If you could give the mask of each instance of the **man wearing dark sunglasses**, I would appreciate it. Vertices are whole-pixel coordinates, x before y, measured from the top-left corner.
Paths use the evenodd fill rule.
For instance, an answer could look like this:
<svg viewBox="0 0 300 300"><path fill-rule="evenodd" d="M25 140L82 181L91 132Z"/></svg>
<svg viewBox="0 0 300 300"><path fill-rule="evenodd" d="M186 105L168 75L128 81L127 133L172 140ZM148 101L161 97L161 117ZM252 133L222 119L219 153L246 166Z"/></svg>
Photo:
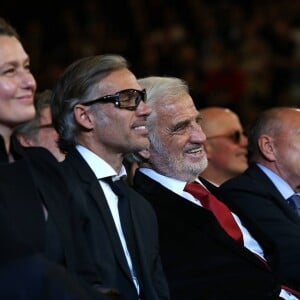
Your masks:
<svg viewBox="0 0 300 300"><path fill-rule="evenodd" d="M222 107L208 107L200 110L200 112L203 118L201 125L203 130L206 135L206 139L204 145L208 161L208 166L201 174L202 177L214 184L218 186L227 180L242 173L248 167L247 158L247 138L245 135L238 115L229 109Z"/></svg>
<svg viewBox="0 0 300 300"><path fill-rule="evenodd" d="M54 88L51 107L52 109L53 123L59 134L58 144L61 150L67 153L66 158L62 166L81 213L81 219L97 270L104 286L116 288L122 300L133 300L146 299L157 300L170 299L167 285L160 260L158 240L158 231L156 218L154 212L148 202L121 180L127 174L122 162L126 153L142 150L149 147L148 134L146 127L146 120L152 111L146 103L146 92L142 89L133 73L129 69L126 61L123 57L116 55L101 55L81 59L70 65L65 71Z"/></svg>

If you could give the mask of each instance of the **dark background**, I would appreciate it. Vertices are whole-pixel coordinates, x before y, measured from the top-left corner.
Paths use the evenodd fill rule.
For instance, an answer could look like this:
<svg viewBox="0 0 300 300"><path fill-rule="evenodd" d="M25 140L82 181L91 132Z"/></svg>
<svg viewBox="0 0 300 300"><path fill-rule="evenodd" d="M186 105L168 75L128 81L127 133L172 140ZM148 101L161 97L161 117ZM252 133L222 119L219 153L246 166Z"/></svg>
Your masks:
<svg viewBox="0 0 300 300"><path fill-rule="evenodd" d="M300 0L247 1L155 0L131 0L115 1L111 0L45 1L12 1L2 1L0 5L1 16L7 19L19 32L24 45L31 58L31 67L38 84L38 90L52 87L58 77L68 64L83 56L107 53L117 53L126 57L131 64L131 68L138 77L153 75L161 75L181 77L187 81L197 107L216 105L227 106L238 112L246 125L252 121L261 110L272 106L285 105L299 105L300 101Z"/></svg>

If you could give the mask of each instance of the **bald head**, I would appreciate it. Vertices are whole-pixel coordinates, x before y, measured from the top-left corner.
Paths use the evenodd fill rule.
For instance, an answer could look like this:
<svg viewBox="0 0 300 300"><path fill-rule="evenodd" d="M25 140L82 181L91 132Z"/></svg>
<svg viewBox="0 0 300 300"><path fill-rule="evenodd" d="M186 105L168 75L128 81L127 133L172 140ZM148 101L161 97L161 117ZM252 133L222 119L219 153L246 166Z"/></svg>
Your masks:
<svg viewBox="0 0 300 300"><path fill-rule="evenodd" d="M201 109L200 112L203 118L202 127L203 130L207 136L208 137L217 135L225 133L224 132L224 126L228 127L229 130L235 122L236 123L240 125L240 122L238 117L234 112L227 108L219 107L209 107L207 108Z"/></svg>
<svg viewBox="0 0 300 300"><path fill-rule="evenodd" d="M201 126L207 137L207 139L204 144L208 160L208 167L201 174L201 176L215 184L220 185L225 181L243 172L248 167L247 158L247 146L248 142L243 133L243 129L238 115L229 109L222 107L210 107L199 110L202 117L202 121Z"/></svg>
<svg viewBox="0 0 300 300"><path fill-rule="evenodd" d="M250 158L252 162L258 162L271 170L282 178L295 190L300 184L300 109L292 107L277 107L264 111L256 121L250 132L249 140Z"/></svg>

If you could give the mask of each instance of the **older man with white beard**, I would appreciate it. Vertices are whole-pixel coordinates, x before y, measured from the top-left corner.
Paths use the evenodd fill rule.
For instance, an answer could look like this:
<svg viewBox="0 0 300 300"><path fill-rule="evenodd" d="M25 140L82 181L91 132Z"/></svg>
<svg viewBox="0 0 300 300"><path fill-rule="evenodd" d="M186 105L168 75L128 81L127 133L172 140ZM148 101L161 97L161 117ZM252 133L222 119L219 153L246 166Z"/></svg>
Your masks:
<svg viewBox="0 0 300 300"><path fill-rule="evenodd" d="M161 253L162 262L169 284L172 300L227 299L280 299L278 294L285 295L286 299L291 299L280 287L281 282L277 282L277 274L271 270L277 268L275 264L277 253L270 243L257 231L254 237L240 221L239 217L231 212L226 205L219 200L209 191L217 192L217 188L198 176L207 167L207 159L204 149L204 143L206 137L201 128L201 115L196 109L185 82L177 78L165 77L149 77L138 80L139 84L147 90L147 104L152 108L152 113L147 119L147 125L150 143L149 152L150 156L142 162L134 177L134 188L148 200L154 208L158 218Z"/></svg>

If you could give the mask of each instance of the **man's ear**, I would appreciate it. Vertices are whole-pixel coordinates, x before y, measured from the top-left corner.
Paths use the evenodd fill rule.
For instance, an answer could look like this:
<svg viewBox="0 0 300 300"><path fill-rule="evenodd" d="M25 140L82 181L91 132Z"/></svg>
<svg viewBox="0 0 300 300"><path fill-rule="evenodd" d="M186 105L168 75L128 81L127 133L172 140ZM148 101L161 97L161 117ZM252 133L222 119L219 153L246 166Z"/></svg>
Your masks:
<svg viewBox="0 0 300 300"><path fill-rule="evenodd" d="M271 161L275 161L276 159L275 154L274 139L271 137L267 135L261 135L258 140L258 146L262 155L268 160Z"/></svg>
<svg viewBox="0 0 300 300"><path fill-rule="evenodd" d="M75 119L78 124L79 124L84 128L88 130L89 130L93 129L94 125L93 124L93 119L91 113L89 113L89 108L88 110L86 106L80 104L76 104L73 110Z"/></svg>
<svg viewBox="0 0 300 300"><path fill-rule="evenodd" d="M148 149L145 149L141 150L137 153L145 159L149 159L150 157L150 151Z"/></svg>
<svg viewBox="0 0 300 300"><path fill-rule="evenodd" d="M22 134L18 134L16 137L20 144L24 147L31 147L35 146L32 138L31 138L27 136Z"/></svg>

